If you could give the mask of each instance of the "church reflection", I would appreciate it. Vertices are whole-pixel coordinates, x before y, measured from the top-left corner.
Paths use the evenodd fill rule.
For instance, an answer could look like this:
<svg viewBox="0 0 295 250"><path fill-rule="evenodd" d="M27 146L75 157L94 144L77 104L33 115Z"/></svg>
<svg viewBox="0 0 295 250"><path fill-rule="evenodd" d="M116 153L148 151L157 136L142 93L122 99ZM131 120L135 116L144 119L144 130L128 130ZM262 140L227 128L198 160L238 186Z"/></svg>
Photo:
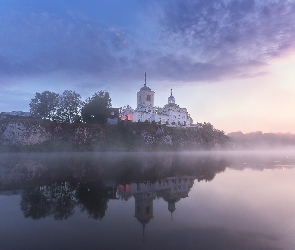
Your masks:
<svg viewBox="0 0 295 250"><path fill-rule="evenodd" d="M75 208L79 208L81 212L86 212L89 218L101 220L105 215L108 205L109 200L122 200L127 201L133 196L135 203L135 210L134 215L140 223L144 226L153 218L153 213L154 209L153 202L156 198L161 199L167 202L167 209L172 214L176 209L176 204L180 199L188 197L189 192L194 183L195 176L178 176L160 179L155 182L146 181L144 182L133 182L126 184L120 184L116 181L83 182L79 183L63 182L40 186L23 190L14 194L21 194L21 199L20 206L25 218L30 218L36 220L51 216L56 220L65 220L74 214ZM9 192L0 192L1 195Z"/></svg>
<svg viewBox="0 0 295 250"><path fill-rule="evenodd" d="M215 175L225 170L229 163L222 159L210 157L190 157L186 155L179 157L172 154L157 158L150 154L146 155L119 157L111 161L105 157L98 157L90 160L89 155L83 158L70 155L60 159L50 157L44 158L7 158L0 168L0 195L18 190L17 195L21 194L20 207L25 218L37 220L50 216L56 220L65 220L69 218L78 210L87 214L90 219L100 220L105 217L110 200L122 200L130 202L134 201L134 217L145 227L154 217L154 199L163 199L167 204L167 213L171 213L171 220L173 212L177 209L177 202L187 197L195 181L210 181L214 179Z"/></svg>
<svg viewBox="0 0 295 250"><path fill-rule="evenodd" d="M135 213L134 217L142 224L143 228L143 238L146 224L148 224L150 220L154 218L153 213L154 209L153 202L156 198L161 198L167 202L167 208L171 215L172 220L172 214L176 209L176 204L180 199L188 197L188 194L193 185L196 178L195 176L178 176L174 177L169 177L157 180L155 183L147 182L138 183L134 183L119 185L117 191L117 196L121 199L127 201L133 196L135 201Z"/></svg>

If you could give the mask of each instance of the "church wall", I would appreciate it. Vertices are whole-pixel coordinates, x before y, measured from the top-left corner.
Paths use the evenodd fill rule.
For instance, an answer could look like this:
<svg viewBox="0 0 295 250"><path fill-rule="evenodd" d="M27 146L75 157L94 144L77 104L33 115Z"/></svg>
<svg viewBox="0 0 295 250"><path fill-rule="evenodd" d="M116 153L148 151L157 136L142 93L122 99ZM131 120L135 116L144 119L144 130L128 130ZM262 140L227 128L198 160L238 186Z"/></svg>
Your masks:
<svg viewBox="0 0 295 250"><path fill-rule="evenodd" d="M133 109L125 110L122 114L122 120L131 120L134 122L153 122L172 125L178 126L179 125L184 126L184 125L188 126L191 125L191 120L187 112L187 108L181 108L175 104L175 99L172 95L172 89L171 91L171 95L168 99L168 104L162 108L154 107L154 94L155 92L145 85L137 93L137 107L134 111Z"/></svg>
<svg viewBox="0 0 295 250"><path fill-rule="evenodd" d="M144 106L149 106L153 107L154 105L154 93L153 91L145 90L139 90L141 91L137 92L137 107Z"/></svg>
<svg viewBox="0 0 295 250"><path fill-rule="evenodd" d="M165 124L167 121L170 125L173 123L175 123L175 125L185 125L190 125L190 121L188 118L187 113L182 112L170 111L169 114L160 114L153 112L139 112L135 111L132 116L132 121L135 122L139 122L137 121L143 122L147 121L151 122L155 121L154 122ZM130 115L129 113L129 115L128 118Z"/></svg>
<svg viewBox="0 0 295 250"><path fill-rule="evenodd" d="M192 186L194 182L195 177L191 176L181 176L177 177L170 177L163 179L158 180L156 183L131 183L130 186L130 195L134 195L150 193L154 195L158 192L169 190L171 195L175 194L184 193L188 194L189 190Z"/></svg>

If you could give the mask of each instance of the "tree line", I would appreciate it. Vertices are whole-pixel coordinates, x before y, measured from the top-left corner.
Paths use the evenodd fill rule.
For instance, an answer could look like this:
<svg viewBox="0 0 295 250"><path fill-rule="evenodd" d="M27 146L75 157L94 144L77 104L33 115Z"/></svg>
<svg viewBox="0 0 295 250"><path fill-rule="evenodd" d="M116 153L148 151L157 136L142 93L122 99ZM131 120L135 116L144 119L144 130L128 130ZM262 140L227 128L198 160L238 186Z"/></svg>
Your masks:
<svg viewBox="0 0 295 250"><path fill-rule="evenodd" d="M90 123L98 123L103 124L107 122L108 114L108 110L111 106L111 99L109 93L106 91L100 91L95 93L84 101L81 100L81 95L73 91L69 90L65 90L62 94L58 94L53 92L47 91L40 93L36 92L35 97L31 101L29 105L30 109L31 116L42 119L67 123L81 122Z"/></svg>

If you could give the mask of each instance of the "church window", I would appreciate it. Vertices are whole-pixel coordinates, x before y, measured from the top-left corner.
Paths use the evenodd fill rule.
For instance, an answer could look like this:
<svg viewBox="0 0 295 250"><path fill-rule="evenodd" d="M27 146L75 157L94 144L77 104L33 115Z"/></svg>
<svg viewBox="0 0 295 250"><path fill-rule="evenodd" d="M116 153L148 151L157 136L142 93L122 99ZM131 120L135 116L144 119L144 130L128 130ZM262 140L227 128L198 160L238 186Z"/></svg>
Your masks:
<svg viewBox="0 0 295 250"><path fill-rule="evenodd" d="M114 115L114 111L112 111L111 113L112 117Z"/></svg>
<svg viewBox="0 0 295 250"><path fill-rule="evenodd" d="M141 189L140 185L138 183L137 185L137 191L140 191Z"/></svg>
<svg viewBox="0 0 295 250"><path fill-rule="evenodd" d="M139 101L141 101L141 95L139 95Z"/></svg>
<svg viewBox="0 0 295 250"><path fill-rule="evenodd" d="M146 100L150 102L151 100L151 95L147 95Z"/></svg>

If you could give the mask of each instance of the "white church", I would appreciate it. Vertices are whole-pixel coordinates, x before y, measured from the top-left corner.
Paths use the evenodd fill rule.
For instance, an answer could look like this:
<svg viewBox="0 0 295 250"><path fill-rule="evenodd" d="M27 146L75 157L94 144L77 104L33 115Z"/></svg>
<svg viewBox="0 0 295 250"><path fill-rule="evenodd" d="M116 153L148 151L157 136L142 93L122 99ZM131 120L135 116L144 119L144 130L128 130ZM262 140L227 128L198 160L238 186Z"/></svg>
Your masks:
<svg viewBox="0 0 295 250"><path fill-rule="evenodd" d="M175 103L175 99L172 93L172 88L171 90L171 94L168 98L168 102L163 108L154 106L154 96L155 92L150 89L146 84L146 73L145 76L145 81L144 85L137 93L137 107L135 110L128 106L122 110L121 120L126 120L134 122L154 122L162 124L170 125L175 126L192 126L193 121L188 113L186 108L182 108Z"/></svg>

